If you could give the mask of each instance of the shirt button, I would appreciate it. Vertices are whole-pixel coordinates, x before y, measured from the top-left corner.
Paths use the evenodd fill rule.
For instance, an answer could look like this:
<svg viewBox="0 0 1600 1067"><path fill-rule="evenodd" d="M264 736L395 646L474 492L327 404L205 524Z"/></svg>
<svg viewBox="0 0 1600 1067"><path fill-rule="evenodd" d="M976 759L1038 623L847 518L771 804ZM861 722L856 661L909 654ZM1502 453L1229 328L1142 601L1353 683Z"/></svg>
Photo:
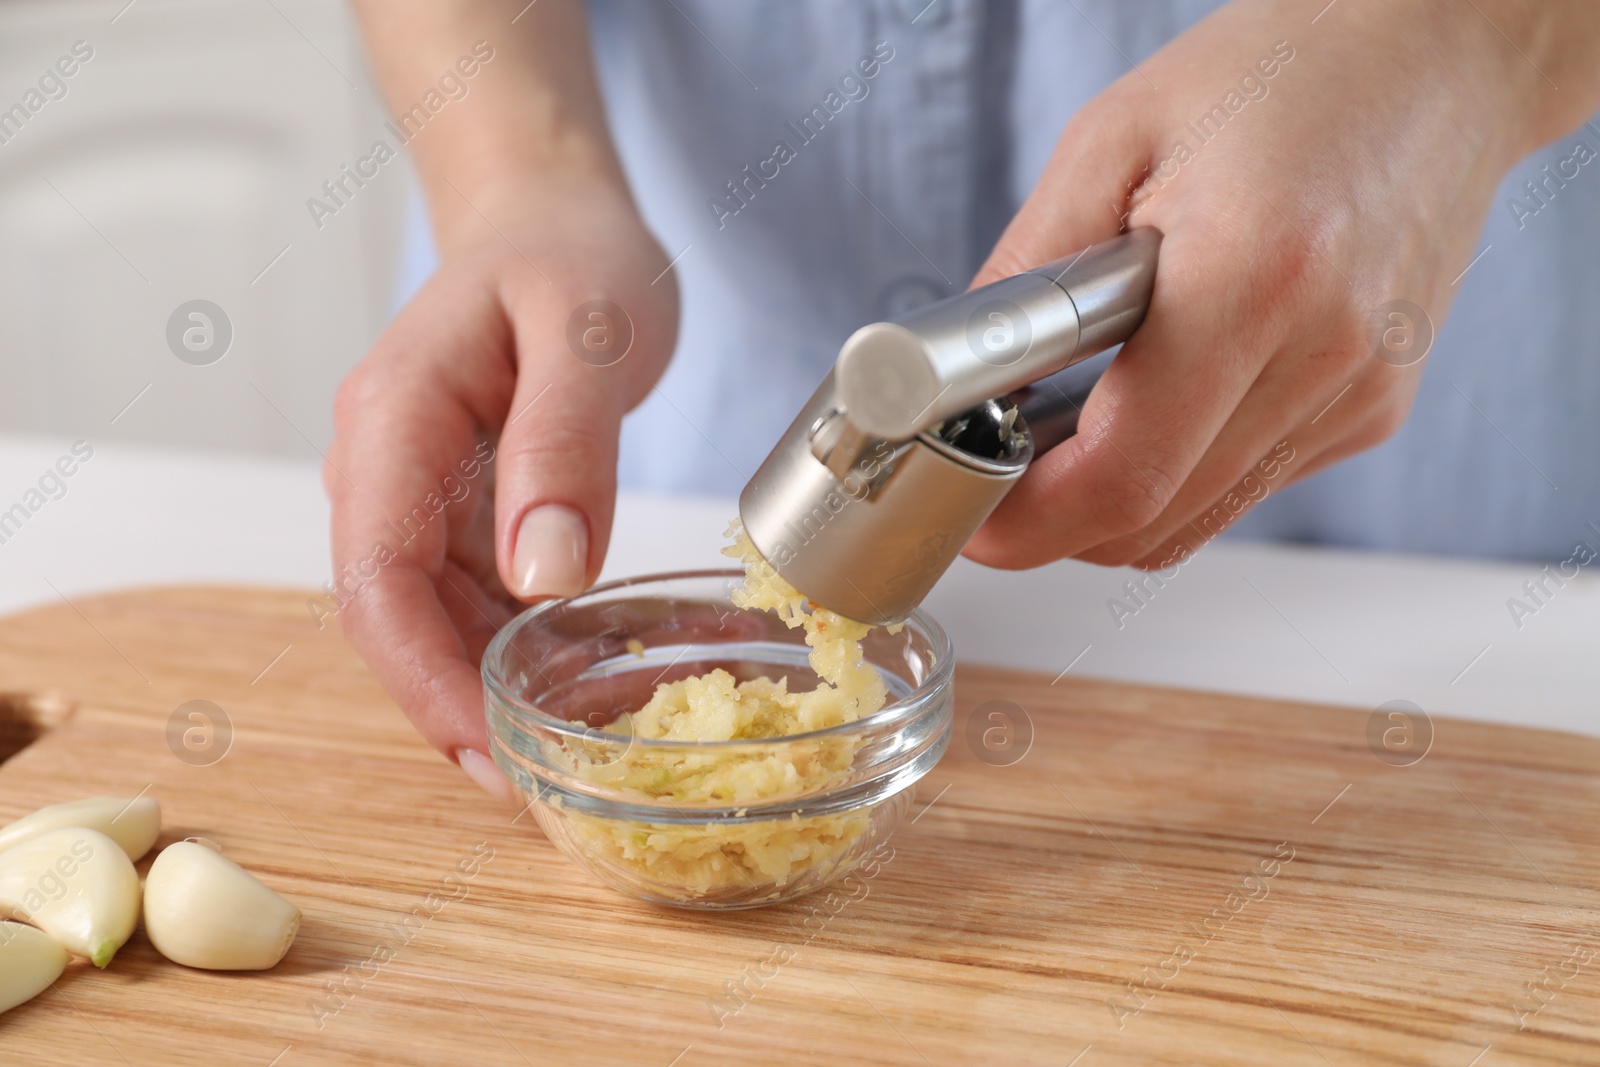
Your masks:
<svg viewBox="0 0 1600 1067"><path fill-rule="evenodd" d="M910 275L895 280L885 287L879 299L880 316L885 319L897 318L917 308L934 302L944 295L945 287L925 277Z"/></svg>

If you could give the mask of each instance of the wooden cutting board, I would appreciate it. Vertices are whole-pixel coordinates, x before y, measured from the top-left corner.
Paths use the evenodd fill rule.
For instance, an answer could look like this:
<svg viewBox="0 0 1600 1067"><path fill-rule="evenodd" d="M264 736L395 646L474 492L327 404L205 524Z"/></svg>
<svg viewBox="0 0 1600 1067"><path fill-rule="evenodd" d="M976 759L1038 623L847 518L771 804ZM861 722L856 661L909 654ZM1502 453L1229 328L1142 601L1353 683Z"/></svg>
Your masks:
<svg viewBox="0 0 1600 1067"><path fill-rule="evenodd" d="M525 816L502 810L418 739L332 626L319 633L298 593L181 587L81 600L0 621L0 686L11 721L72 715L0 767L0 821L51 801L151 790L167 813L167 840L203 834L304 909L304 929L286 962L268 975L209 974L168 964L138 934L104 973L76 963L50 993L0 1018L0 1060L7 1064L238 1065L490 1063L683 1067L706 1064L1427 1064L1453 1067L1600 1062L1600 740L1435 718L1427 755L1369 741L1369 713L972 668L958 672L958 721L949 755L918 788L915 817L893 837L893 855L846 895L733 914L689 914L636 903L600 886L556 852ZM174 710L195 699L214 701L232 721L232 744L216 762L179 760L167 742Z"/></svg>

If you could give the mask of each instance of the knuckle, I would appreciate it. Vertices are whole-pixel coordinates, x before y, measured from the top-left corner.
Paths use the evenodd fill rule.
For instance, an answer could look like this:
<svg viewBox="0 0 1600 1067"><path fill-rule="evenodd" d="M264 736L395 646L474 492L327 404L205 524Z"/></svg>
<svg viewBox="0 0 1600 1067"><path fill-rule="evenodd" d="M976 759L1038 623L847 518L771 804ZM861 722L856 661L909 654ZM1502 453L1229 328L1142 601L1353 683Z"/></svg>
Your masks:
<svg viewBox="0 0 1600 1067"><path fill-rule="evenodd" d="M1257 219L1264 233L1258 252L1254 275L1265 282L1249 300L1256 312L1277 321L1324 317L1328 309L1336 309L1334 315L1323 322L1340 339L1337 348L1342 352L1348 345L1359 348L1364 327L1346 292L1346 286L1338 268L1342 224L1308 216L1292 225L1269 209L1269 215Z"/></svg>
<svg viewBox="0 0 1600 1067"><path fill-rule="evenodd" d="M1000 570L1024 570L1049 562L1058 557L1039 552L1033 535L1036 528L1034 523L1020 521L1007 509L1002 508L985 523L964 548L963 555L982 565Z"/></svg>
<svg viewBox="0 0 1600 1067"><path fill-rule="evenodd" d="M1273 252L1273 271L1282 281L1286 289L1297 291L1303 288L1308 280L1327 269L1321 258L1315 234L1306 234L1285 225L1280 233Z"/></svg>
<svg viewBox="0 0 1600 1067"><path fill-rule="evenodd" d="M1126 534L1146 528L1164 512L1176 491L1176 480L1158 466L1148 464L1103 483L1100 494L1105 527L1116 534Z"/></svg>
<svg viewBox="0 0 1600 1067"><path fill-rule="evenodd" d="M1120 108L1112 106L1097 106L1078 109L1068 120L1058 138L1057 149L1066 158L1078 157L1083 153L1104 153L1110 151L1113 144L1123 135L1126 125L1126 113ZM1110 102L1108 98L1121 96L1121 89L1109 86L1099 102L1103 105Z"/></svg>
<svg viewBox="0 0 1600 1067"><path fill-rule="evenodd" d="M1406 422L1409 414L1409 404L1399 399L1389 399L1382 402L1378 407L1367 431L1362 435L1364 447L1370 447L1384 442L1395 436Z"/></svg>
<svg viewBox="0 0 1600 1067"><path fill-rule="evenodd" d="M1287 276L1297 280L1313 282L1319 286L1330 285L1339 280L1336 266L1346 224L1343 218L1316 211L1298 211L1288 208L1298 216L1292 224L1284 217L1278 215L1277 238L1275 245L1275 268L1286 272Z"/></svg>
<svg viewBox="0 0 1600 1067"><path fill-rule="evenodd" d="M599 419L589 423L572 421L540 426L536 432L517 433L512 439L502 438L498 458L500 462L513 466L582 471L605 464L615 449L614 432L608 431Z"/></svg>
<svg viewBox="0 0 1600 1067"><path fill-rule="evenodd" d="M1347 304L1336 317L1334 326L1328 331L1339 372L1346 375L1358 372L1374 361L1374 352L1368 338L1365 319L1353 304Z"/></svg>
<svg viewBox="0 0 1600 1067"><path fill-rule="evenodd" d="M337 431L347 432L354 423L361 412L368 411L377 391L368 363L364 362L348 373L335 390L333 405L334 422Z"/></svg>

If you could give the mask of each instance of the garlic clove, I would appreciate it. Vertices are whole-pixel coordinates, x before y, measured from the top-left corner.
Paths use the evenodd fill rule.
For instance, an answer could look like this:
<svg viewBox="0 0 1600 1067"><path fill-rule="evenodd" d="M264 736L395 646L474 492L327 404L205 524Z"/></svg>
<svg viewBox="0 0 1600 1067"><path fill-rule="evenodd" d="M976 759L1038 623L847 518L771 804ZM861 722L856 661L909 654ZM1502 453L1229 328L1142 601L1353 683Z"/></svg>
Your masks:
<svg viewBox="0 0 1600 1067"><path fill-rule="evenodd" d="M111 838L92 829L73 827L45 831L0 853L0 914L31 924L44 931L72 953L88 957L96 967L104 967L131 935L138 917L140 896L138 876L124 849Z"/></svg>
<svg viewBox="0 0 1600 1067"><path fill-rule="evenodd" d="M161 823L160 806L154 798L141 796L136 798L97 797L45 807L0 829L0 852L20 844L46 831L65 828L82 827L98 831L115 840L135 863L150 850L159 834Z"/></svg>
<svg viewBox="0 0 1600 1067"><path fill-rule="evenodd" d="M50 986L63 972L71 955L50 936L30 926L12 922L0 921L0 1014L37 996Z"/></svg>
<svg viewBox="0 0 1600 1067"><path fill-rule="evenodd" d="M150 868L145 883L144 922L149 939L163 956L181 965L210 970L264 970L275 966L285 955L299 929L301 911L222 854L198 841L179 841L162 850Z"/></svg>

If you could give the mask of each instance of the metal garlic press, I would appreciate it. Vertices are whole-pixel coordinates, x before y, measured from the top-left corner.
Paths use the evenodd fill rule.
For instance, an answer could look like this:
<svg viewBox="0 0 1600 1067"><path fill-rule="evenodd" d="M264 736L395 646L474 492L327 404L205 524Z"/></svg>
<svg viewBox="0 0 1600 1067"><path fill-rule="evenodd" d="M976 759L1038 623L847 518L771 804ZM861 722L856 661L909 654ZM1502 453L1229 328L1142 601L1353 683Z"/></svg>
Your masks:
<svg viewBox="0 0 1600 1067"><path fill-rule="evenodd" d="M1129 338L1143 321L1152 294L1161 234L1146 226L1027 272L859 329L845 342L830 372L741 493L741 521L756 548L790 584L813 600L849 618L876 625L901 621L915 608L1026 469L1030 460L1076 432L1077 411L1093 379L1072 389L1028 387Z"/></svg>

